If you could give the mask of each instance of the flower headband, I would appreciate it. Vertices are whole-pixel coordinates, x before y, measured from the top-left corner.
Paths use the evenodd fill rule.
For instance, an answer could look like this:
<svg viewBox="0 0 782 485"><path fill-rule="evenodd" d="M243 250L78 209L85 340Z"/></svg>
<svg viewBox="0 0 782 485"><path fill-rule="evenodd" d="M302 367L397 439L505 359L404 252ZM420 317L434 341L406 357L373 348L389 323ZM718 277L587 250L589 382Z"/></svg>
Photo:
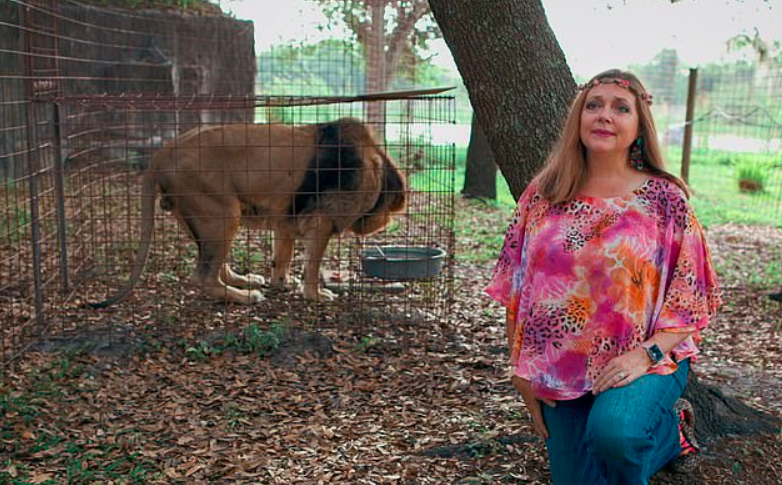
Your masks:
<svg viewBox="0 0 782 485"><path fill-rule="evenodd" d="M578 86L578 90L581 91L593 88L601 84L607 84L612 83L629 90L634 93L637 97L645 102L649 105L652 105L653 101L653 96L646 92L639 92L632 86L629 80L618 78L595 78L587 83Z"/></svg>

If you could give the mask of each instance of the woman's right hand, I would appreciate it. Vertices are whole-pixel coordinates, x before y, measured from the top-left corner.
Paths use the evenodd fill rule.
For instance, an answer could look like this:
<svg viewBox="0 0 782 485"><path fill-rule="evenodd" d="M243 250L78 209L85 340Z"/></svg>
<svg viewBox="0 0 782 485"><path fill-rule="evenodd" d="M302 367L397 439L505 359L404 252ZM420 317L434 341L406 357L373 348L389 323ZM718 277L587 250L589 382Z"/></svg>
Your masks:
<svg viewBox="0 0 782 485"><path fill-rule="evenodd" d="M533 422L533 427L536 434L544 440L548 438L549 434L542 415L541 402L551 407L556 407L555 401L537 397L534 392L529 380L514 375L512 379L512 383L514 387L521 395L531 415Z"/></svg>

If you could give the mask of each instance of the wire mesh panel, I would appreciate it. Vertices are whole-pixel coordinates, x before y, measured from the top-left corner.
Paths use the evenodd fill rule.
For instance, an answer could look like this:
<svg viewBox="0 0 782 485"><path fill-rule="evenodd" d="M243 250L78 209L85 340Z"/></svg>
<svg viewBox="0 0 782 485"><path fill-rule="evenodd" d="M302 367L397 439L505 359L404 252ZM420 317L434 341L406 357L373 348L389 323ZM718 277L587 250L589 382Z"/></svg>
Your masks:
<svg viewBox="0 0 782 485"><path fill-rule="evenodd" d="M692 71L681 66L674 50L665 50L649 65L635 69L654 96L653 111L662 143L672 170L676 173L685 173L694 195L693 200L700 215L707 221L745 223L782 226L782 148L780 141L782 122L782 72L777 59L751 60L709 65ZM689 79L690 74L696 80L692 102L694 107L689 165L682 167Z"/></svg>
<svg viewBox="0 0 782 485"><path fill-rule="evenodd" d="M69 2L4 2L0 32L12 48L3 51L2 131L0 213L0 278L2 363L43 339L81 335L133 339L148 332L187 335L218 329L285 322L361 326L381 317L416 323L444 317L453 292L453 196L454 148L447 134L454 121L453 98L423 95L344 97L271 96L255 94L256 65L252 50L252 24L225 18L190 18L95 8ZM369 110L383 115L363 123ZM399 264L415 266L397 274Z"/></svg>
<svg viewBox="0 0 782 485"><path fill-rule="evenodd" d="M200 325L242 324L248 318L265 323L295 319L365 320L365 312L391 312L426 319L441 317L451 295L453 242L453 148L436 130L452 122L453 111L451 98L423 98L387 102L386 142L375 147L369 138L352 139L353 121L344 126L334 120L353 119L361 104L342 103L329 105L281 107L277 97L259 101L284 112L289 123L203 124L169 140L148 159L131 156L114 162L107 172L91 171L100 184L90 196L90 216L84 222L94 226L76 246L92 247L84 268L84 284L73 293L75 306L108 295L127 279L141 241L142 210L141 177L151 166L158 179L159 200L152 245L143 277L128 298L105 313L120 320L193 329ZM366 273L366 264L395 265L407 258L424 267L424 273L398 274ZM224 249L230 268L208 275L209 259ZM408 255L398 248L437 248L432 261L421 260L419 253ZM327 243L326 252L312 276L305 274L321 243ZM393 213L393 222L371 221L371 215ZM134 110L154 109L148 100L137 100ZM372 235L363 235L361 224L369 224ZM405 203L394 204L393 199L401 194ZM163 109L159 100L154 102L156 113ZM290 274L278 271L290 264ZM248 284L248 275L260 276ZM159 207L174 211L174 218ZM209 107L193 103L192 109ZM381 163L386 155L392 165ZM399 170L398 180L389 172ZM230 245L222 248L223 236Z"/></svg>
<svg viewBox="0 0 782 485"><path fill-rule="evenodd" d="M438 36L439 32L426 0L380 1L352 0L310 2L310 12L303 6L297 7L304 10L285 19L289 26L286 38L275 41L261 41L258 47L258 92L268 95L305 95L332 96L431 87L434 68L423 59L427 56L427 43Z"/></svg>
<svg viewBox="0 0 782 485"><path fill-rule="evenodd" d="M57 23L44 9L54 2L41 2L42 9L5 2L0 7L0 14L9 21L0 23L0 35L3 40L2 62L0 112L3 121L0 138L0 175L3 185L0 194L0 297L3 307L1 348L5 356L14 356L47 331L46 313L54 307L42 297L43 288L60 286L62 256L59 248L64 228L59 219L62 207L58 202L64 186L57 178L56 149L53 124L39 121L53 118L53 106L35 102L36 97L54 95L58 85L51 79L57 70L55 31ZM28 29L20 29L18 25L28 25Z"/></svg>
<svg viewBox="0 0 782 485"><path fill-rule="evenodd" d="M691 182L695 190L708 186L714 188L709 195L711 205L725 212L728 220L782 226L782 71L762 62L753 64L737 64L717 69L709 68L699 69L695 113L693 128Z"/></svg>

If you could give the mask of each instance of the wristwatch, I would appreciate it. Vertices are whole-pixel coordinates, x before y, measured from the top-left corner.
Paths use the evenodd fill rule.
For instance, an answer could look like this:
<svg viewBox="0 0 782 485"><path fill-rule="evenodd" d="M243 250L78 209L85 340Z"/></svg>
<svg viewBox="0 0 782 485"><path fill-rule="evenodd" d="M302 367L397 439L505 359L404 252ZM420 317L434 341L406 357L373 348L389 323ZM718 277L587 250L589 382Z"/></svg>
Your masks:
<svg viewBox="0 0 782 485"><path fill-rule="evenodd" d="M657 344L652 344L650 345L642 345L648 356L652 361L654 365L658 364L664 359L665 355Z"/></svg>

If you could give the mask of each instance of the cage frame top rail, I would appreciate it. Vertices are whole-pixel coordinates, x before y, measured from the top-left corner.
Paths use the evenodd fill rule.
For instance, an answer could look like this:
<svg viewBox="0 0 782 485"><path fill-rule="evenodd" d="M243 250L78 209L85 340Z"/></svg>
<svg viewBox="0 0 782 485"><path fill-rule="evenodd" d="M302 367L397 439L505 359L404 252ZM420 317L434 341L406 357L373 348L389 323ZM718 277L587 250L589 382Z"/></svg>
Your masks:
<svg viewBox="0 0 782 485"><path fill-rule="evenodd" d="M138 93L56 96L36 96L35 102L48 102L65 105L98 106L142 110L174 109L178 110L227 109L243 109L263 107L293 107L381 101L450 98L441 94L456 89L452 86L435 88L399 91L391 91L348 96L302 96L280 95L205 95L201 94L185 95L169 95Z"/></svg>

